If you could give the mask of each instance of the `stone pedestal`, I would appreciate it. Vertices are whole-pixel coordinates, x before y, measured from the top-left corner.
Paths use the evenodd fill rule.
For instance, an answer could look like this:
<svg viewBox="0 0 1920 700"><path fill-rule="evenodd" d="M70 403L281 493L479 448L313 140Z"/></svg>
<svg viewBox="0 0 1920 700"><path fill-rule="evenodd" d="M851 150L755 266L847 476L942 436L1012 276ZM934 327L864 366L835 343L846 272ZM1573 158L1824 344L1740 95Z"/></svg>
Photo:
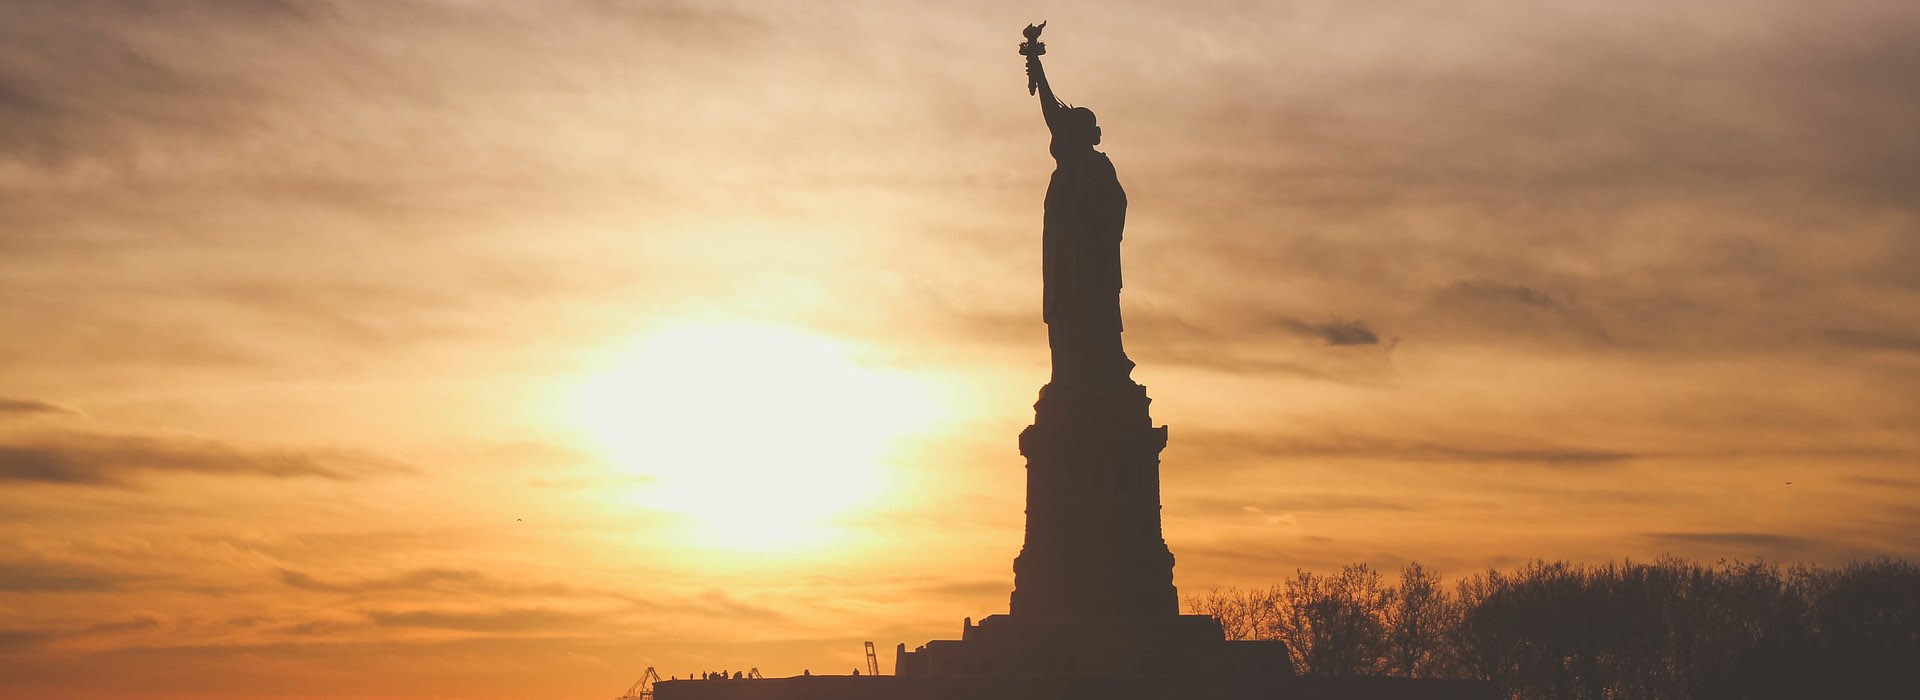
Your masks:
<svg viewBox="0 0 1920 700"><path fill-rule="evenodd" d="M1008 614L990 616L976 625L969 619L959 640L936 640L910 651L902 644L897 651L896 674L909 677L1248 677L1293 675L1285 646L1279 642L1229 642L1216 619L1207 616L1181 615L1172 573L1174 560L1161 531L1158 455L1167 442L1167 428L1153 426L1145 387L1126 381L1093 386L1050 385L1042 389L1034 423L1020 435L1020 448L1027 461L1027 525L1024 546L1014 562L1015 582Z"/></svg>
<svg viewBox="0 0 1920 700"><path fill-rule="evenodd" d="M1173 557L1163 538L1160 515L1159 454L1167 442L1167 428L1152 426L1145 387L1129 382L1123 385L1071 389L1050 385L1042 390L1034 423L1020 435L1020 449L1027 462L1027 524L1024 546L1014 562L1015 583L1009 607L1012 617L1069 620L1177 616L1179 602L1172 578Z"/></svg>

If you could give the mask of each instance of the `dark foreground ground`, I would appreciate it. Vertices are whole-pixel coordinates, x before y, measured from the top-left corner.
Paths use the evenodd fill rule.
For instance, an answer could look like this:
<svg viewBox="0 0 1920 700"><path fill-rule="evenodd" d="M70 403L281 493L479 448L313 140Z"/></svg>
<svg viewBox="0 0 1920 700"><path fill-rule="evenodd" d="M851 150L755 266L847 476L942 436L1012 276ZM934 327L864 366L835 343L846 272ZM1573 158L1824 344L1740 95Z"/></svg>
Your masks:
<svg viewBox="0 0 1920 700"><path fill-rule="evenodd" d="M773 679L663 681L656 686L656 700L1133 700L1491 700L1500 696L1490 684L1469 681L1425 680L1385 677L1357 678L1305 677L1262 679L1252 684L1234 679L1184 678L925 678L890 676L805 676Z"/></svg>

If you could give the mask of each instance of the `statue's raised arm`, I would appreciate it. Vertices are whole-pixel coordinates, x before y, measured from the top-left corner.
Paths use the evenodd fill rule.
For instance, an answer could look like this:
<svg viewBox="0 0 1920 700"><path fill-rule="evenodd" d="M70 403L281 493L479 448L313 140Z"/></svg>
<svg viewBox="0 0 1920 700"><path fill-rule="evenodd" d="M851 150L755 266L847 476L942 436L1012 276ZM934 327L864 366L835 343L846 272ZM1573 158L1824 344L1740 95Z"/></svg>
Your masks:
<svg viewBox="0 0 1920 700"><path fill-rule="evenodd" d="M1026 56L1030 94L1037 94L1040 100L1043 117L1053 137L1053 150L1056 156L1062 154L1062 147L1069 151L1088 150L1099 142L1099 131L1091 111L1084 108L1071 107L1056 97L1045 74L1040 58L1046 51L1045 44L1037 41L1046 24L1043 20L1039 25L1028 25L1023 33L1026 39L1019 47L1020 53Z"/></svg>
<svg viewBox="0 0 1920 700"><path fill-rule="evenodd" d="M1037 25L1028 25L1023 33L1027 40L1020 45L1020 54L1027 56L1027 67L1030 94L1039 94L1043 116L1051 131L1059 122L1058 116L1066 109L1066 105L1055 96L1046 77L1040 58L1045 52L1045 44L1037 40L1046 24L1044 21Z"/></svg>

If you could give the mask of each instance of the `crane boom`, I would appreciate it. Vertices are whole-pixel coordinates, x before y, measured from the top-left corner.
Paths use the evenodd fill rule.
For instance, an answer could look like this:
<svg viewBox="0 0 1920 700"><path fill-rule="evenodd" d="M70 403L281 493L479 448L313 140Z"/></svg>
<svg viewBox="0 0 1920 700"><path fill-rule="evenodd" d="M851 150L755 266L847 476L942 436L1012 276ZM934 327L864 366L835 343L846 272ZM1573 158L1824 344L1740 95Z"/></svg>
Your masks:
<svg viewBox="0 0 1920 700"><path fill-rule="evenodd" d="M626 693L614 700L653 700L654 694L654 684L660 679L654 667L648 666L642 677L629 688Z"/></svg>

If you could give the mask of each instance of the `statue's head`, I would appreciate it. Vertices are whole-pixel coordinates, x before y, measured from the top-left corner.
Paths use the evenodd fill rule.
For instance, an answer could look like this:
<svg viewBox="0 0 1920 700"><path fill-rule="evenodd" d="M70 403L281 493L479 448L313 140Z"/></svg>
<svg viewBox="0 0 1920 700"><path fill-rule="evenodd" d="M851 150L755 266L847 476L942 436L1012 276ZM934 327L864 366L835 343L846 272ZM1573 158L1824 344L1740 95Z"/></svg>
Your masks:
<svg viewBox="0 0 1920 700"><path fill-rule="evenodd" d="M1101 131L1093 111L1085 107L1073 107L1066 110L1063 115L1063 122L1056 138L1067 142L1067 145L1084 145L1089 147L1100 144L1101 138Z"/></svg>

